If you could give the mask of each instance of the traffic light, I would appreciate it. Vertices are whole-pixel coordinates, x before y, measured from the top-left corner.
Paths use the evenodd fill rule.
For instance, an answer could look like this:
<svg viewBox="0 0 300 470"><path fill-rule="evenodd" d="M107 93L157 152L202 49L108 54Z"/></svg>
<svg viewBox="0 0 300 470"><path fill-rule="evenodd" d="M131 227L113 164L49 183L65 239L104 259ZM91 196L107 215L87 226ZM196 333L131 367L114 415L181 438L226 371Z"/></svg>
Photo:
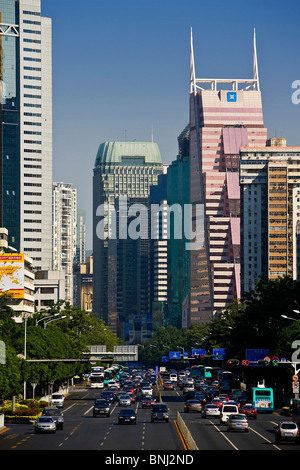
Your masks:
<svg viewBox="0 0 300 470"><path fill-rule="evenodd" d="M241 362L237 359L229 359L227 362L228 365L234 366L238 366L240 363Z"/></svg>
<svg viewBox="0 0 300 470"><path fill-rule="evenodd" d="M269 361L265 359L261 359L263 360L259 360L257 361L258 365L267 366L269 365L270 361Z"/></svg>

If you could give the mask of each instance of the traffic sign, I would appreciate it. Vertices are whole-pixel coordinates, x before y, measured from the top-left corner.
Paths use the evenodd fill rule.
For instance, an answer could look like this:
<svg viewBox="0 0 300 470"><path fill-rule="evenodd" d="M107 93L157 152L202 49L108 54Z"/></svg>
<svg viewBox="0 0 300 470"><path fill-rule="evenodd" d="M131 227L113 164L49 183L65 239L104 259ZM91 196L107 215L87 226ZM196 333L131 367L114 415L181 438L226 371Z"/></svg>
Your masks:
<svg viewBox="0 0 300 470"><path fill-rule="evenodd" d="M170 351L169 354L169 358L172 359L181 359L181 352L179 351Z"/></svg>
<svg viewBox="0 0 300 470"><path fill-rule="evenodd" d="M293 381L292 383L292 387L294 390L298 390L299 388L299 381Z"/></svg>
<svg viewBox="0 0 300 470"><path fill-rule="evenodd" d="M292 378L294 382L297 382L299 379L298 375L296 373L295 376L294 374Z"/></svg>

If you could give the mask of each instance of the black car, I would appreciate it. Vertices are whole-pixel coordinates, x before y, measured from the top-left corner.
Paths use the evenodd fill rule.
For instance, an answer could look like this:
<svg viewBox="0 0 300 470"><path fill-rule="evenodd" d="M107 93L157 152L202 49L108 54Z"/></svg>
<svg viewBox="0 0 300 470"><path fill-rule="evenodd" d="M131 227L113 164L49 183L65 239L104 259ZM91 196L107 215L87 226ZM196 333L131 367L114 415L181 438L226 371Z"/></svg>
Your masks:
<svg viewBox="0 0 300 470"><path fill-rule="evenodd" d="M122 409L119 414L118 421L119 424L136 424L136 415L134 410L126 408L127 409Z"/></svg>
<svg viewBox="0 0 300 470"><path fill-rule="evenodd" d="M164 404L160 403L158 404L154 404L152 409L151 418L151 422L158 421L163 421L168 422L169 420L169 414L167 406Z"/></svg>
<svg viewBox="0 0 300 470"><path fill-rule="evenodd" d="M114 403L115 399L115 397L113 393L114 392L108 391L103 391L101 395L101 397L110 403L110 404Z"/></svg>
<svg viewBox="0 0 300 470"><path fill-rule="evenodd" d="M93 411L93 416L95 417L98 415L106 415L108 418L110 415L110 406L109 402L105 399L97 399L94 404Z"/></svg>
<svg viewBox="0 0 300 470"><path fill-rule="evenodd" d="M52 418L56 425L56 429L58 430L58 429L62 430L64 425L64 419L63 414L58 408L54 407L45 407L43 411L43 416L48 416Z"/></svg>

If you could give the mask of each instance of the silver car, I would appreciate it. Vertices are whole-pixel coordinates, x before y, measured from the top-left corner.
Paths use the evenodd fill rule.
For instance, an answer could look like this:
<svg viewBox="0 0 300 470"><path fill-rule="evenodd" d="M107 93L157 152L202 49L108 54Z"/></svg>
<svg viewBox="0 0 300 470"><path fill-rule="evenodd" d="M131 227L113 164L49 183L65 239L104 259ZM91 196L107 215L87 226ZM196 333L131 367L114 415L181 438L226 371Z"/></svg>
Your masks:
<svg viewBox="0 0 300 470"><path fill-rule="evenodd" d="M249 427L247 417L243 414L238 414L240 413L236 414L233 414L228 417L227 424L227 431L240 430L245 432L249 432Z"/></svg>
<svg viewBox="0 0 300 470"><path fill-rule="evenodd" d="M119 406L131 406L131 399L129 395L121 395L119 398Z"/></svg>
<svg viewBox="0 0 300 470"><path fill-rule="evenodd" d="M275 443L277 444L281 442L279 441L294 441L294 442L299 444L300 440L300 435L298 427L296 423L289 421L285 421L280 423L279 424L276 428L275 435Z"/></svg>
<svg viewBox="0 0 300 470"><path fill-rule="evenodd" d="M37 420L35 424L35 433L39 433L46 432L55 433L56 431L56 424L52 417L48 416L43 416L42 414Z"/></svg>
<svg viewBox="0 0 300 470"><path fill-rule="evenodd" d="M205 418L209 417L214 418L214 417L219 418L220 416L220 409L218 405L211 404L207 404L203 410L202 415L203 418Z"/></svg>

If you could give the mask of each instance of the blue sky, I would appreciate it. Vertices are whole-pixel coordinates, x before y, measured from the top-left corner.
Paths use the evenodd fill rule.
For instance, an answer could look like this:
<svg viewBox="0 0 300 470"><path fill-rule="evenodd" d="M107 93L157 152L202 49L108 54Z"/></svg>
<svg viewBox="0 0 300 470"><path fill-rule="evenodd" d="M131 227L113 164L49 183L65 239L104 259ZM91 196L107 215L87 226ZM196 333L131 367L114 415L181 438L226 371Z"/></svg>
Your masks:
<svg viewBox="0 0 300 470"><path fill-rule="evenodd" d="M196 78L252 78L253 29L256 28L258 64L265 122L269 136L284 136L290 146L300 145L300 106L292 103L292 82L300 79L299 47L300 43L300 0L254 0L250 2L215 0L154 0L150 2L141 0L42 0L42 15L51 17L53 24L53 180L71 183L78 191L78 206L87 210L87 247L91 249L92 199L92 182L95 157L100 143L109 140L125 140L150 141L153 128L154 140L158 143L164 163L169 163L176 158L178 151L177 137L189 122L189 69L190 27L193 31Z"/></svg>

